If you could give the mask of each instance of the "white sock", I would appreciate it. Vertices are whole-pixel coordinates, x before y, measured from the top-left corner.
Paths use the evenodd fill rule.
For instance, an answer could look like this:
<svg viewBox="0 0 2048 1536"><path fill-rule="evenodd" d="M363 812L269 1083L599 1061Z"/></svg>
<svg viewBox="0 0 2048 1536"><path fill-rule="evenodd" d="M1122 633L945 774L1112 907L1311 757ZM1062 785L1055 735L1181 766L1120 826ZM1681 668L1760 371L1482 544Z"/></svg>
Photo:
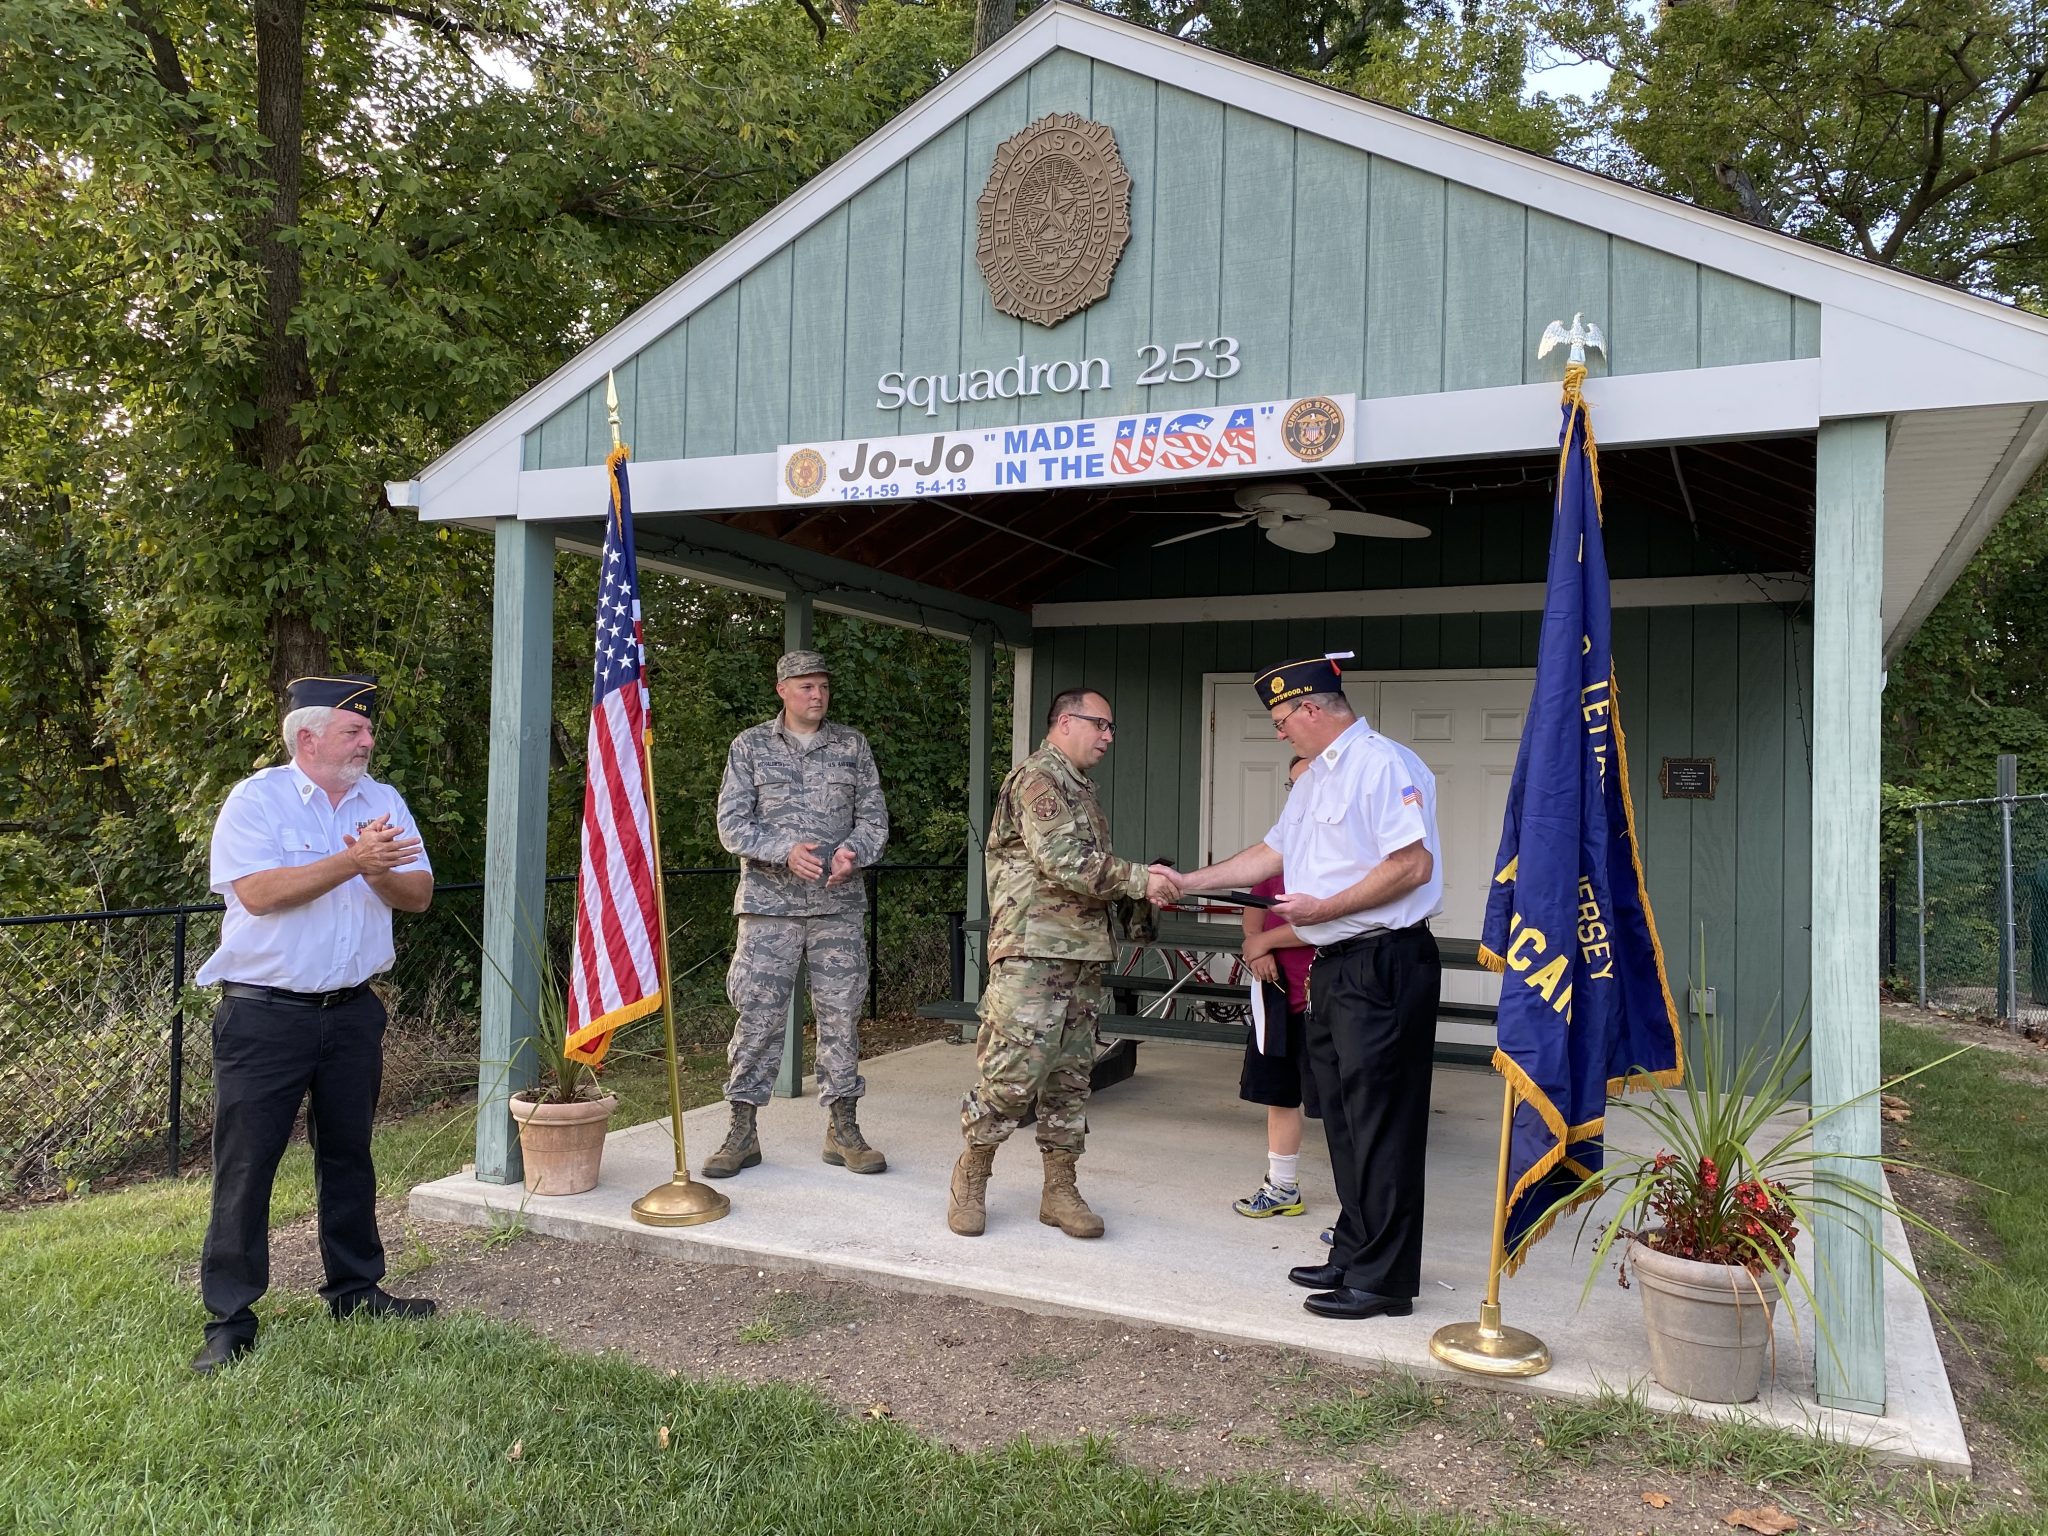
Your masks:
<svg viewBox="0 0 2048 1536"><path fill-rule="evenodd" d="M1269 1152L1269 1180L1276 1188L1293 1189L1297 1187L1299 1154L1280 1156Z"/></svg>

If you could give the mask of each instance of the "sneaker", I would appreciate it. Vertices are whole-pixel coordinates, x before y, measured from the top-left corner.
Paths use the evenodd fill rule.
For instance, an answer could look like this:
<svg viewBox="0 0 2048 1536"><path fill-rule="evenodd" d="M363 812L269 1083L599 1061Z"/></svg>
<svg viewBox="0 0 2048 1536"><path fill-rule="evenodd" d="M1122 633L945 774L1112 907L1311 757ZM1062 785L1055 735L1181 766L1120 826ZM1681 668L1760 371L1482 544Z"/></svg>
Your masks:
<svg viewBox="0 0 2048 1536"><path fill-rule="evenodd" d="M1320 1234L1320 1241L1326 1245L1334 1246L1334 1228L1324 1228Z"/></svg>
<svg viewBox="0 0 2048 1536"><path fill-rule="evenodd" d="M1238 1214L1253 1218L1263 1218L1275 1216L1297 1216L1305 1213L1305 1205L1297 1188L1276 1186L1268 1180L1251 1198L1233 1201L1233 1208Z"/></svg>

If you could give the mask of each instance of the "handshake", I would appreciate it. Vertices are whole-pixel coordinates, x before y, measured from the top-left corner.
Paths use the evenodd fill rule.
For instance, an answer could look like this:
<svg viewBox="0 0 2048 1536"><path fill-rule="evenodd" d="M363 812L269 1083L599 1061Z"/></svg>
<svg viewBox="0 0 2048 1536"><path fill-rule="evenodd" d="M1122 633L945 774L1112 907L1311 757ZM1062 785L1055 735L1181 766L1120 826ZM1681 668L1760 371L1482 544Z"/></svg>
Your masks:
<svg viewBox="0 0 2048 1536"><path fill-rule="evenodd" d="M1164 906L1176 903L1181 900L1184 893L1181 874L1169 863L1162 861L1151 864L1148 868L1147 899L1155 906Z"/></svg>

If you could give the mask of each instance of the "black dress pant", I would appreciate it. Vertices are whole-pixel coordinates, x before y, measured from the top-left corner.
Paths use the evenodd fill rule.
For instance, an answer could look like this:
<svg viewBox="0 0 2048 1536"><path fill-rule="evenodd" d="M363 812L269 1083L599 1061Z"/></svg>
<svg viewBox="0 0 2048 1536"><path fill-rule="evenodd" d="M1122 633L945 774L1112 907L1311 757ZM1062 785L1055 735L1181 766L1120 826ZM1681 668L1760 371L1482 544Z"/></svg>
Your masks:
<svg viewBox="0 0 2048 1536"><path fill-rule="evenodd" d="M1424 1177L1441 969L1436 942L1425 925L1359 937L1318 953L1311 972L1307 1054L1315 1080L1340 1208L1330 1260L1343 1270L1344 1284L1388 1297L1412 1298L1419 1293L1424 1210Z"/></svg>
<svg viewBox="0 0 2048 1536"><path fill-rule="evenodd" d="M385 1274L384 1252L377 1226L370 1132L381 1085L385 1009L374 993L365 988L355 999L326 1008L240 998L222 998L213 1018L215 1112L211 1217L199 1266L202 1298L211 1318L206 1331L253 1339L258 1328L252 1304L266 1291L269 1277L269 1212L274 1178L301 1103L307 1101L308 1138L313 1153L319 1242L327 1280L320 1293L331 1303L376 1285Z"/></svg>

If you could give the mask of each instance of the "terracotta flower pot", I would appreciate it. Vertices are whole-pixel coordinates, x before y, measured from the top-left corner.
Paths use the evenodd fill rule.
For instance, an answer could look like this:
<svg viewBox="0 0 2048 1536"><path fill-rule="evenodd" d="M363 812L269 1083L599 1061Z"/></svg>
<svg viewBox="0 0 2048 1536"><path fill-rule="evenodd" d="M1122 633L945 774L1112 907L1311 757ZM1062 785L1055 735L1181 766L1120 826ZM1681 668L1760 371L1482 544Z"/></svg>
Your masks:
<svg viewBox="0 0 2048 1536"><path fill-rule="evenodd" d="M1704 1402L1746 1403L1758 1396L1763 1364L1770 1346L1776 1289L1770 1276L1754 1276L1743 1267L1700 1262L1668 1254L1641 1242L1631 1246L1630 1266L1642 1300L1653 1374L1659 1383L1675 1393Z"/></svg>
<svg viewBox="0 0 2048 1536"><path fill-rule="evenodd" d="M609 1117L617 1102L615 1095L563 1103L536 1102L524 1095L513 1095L509 1110L518 1124L526 1190L538 1195L569 1195L585 1192L596 1187Z"/></svg>

